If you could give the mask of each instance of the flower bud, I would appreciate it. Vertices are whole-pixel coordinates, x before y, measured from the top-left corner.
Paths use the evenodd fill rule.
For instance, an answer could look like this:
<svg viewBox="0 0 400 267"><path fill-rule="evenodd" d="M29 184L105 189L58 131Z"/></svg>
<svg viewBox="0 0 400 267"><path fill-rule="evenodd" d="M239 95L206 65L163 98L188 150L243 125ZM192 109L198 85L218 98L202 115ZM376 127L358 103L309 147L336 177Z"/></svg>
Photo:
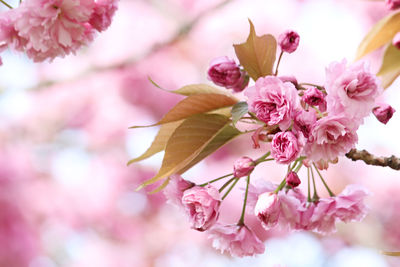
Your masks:
<svg viewBox="0 0 400 267"><path fill-rule="evenodd" d="M255 215L259 218L262 223L263 226L267 229L274 227L277 223L280 215L280 202L278 197L276 193L272 192L266 192L264 193L259 195L258 200L255 207Z"/></svg>
<svg viewBox="0 0 400 267"><path fill-rule="evenodd" d="M251 173L255 166L255 163L251 158L247 157L241 157L234 162L234 176L238 178L249 175Z"/></svg>
<svg viewBox="0 0 400 267"><path fill-rule="evenodd" d="M380 104L379 106L374 108L373 111L373 113L375 116L381 123L386 124L390 120L393 115L395 111L395 109L389 105L387 104Z"/></svg>
<svg viewBox="0 0 400 267"><path fill-rule="evenodd" d="M393 10L398 9L400 6L400 0L386 0L386 5L388 9Z"/></svg>
<svg viewBox="0 0 400 267"><path fill-rule="evenodd" d="M311 87L305 91L303 97L302 95L302 100L306 103L311 106L318 106L322 104L323 105L325 101L325 96L321 91L314 87Z"/></svg>
<svg viewBox="0 0 400 267"><path fill-rule="evenodd" d="M399 49L400 49L400 32L398 32L394 37L392 41L392 44Z"/></svg>
<svg viewBox="0 0 400 267"><path fill-rule="evenodd" d="M287 185L288 185L294 188L295 187L297 187L301 182L301 181L298 176L296 172L290 171L292 172L289 172L286 178L286 181Z"/></svg>
<svg viewBox="0 0 400 267"><path fill-rule="evenodd" d="M297 48L299 44L300 37L297 32L289 30L280 35L278 39L278 42L280 47L283 52L291 53L295 51Z"/></svg>
<svg viewBox="0 0 400 267"><path fill-rule="evenodd" d="M236 92L242 91L248 84L249 80L245 72L241 70L234 60L232 60L225 56L219 57L211 61L209 70L208 71L208 79L215 83L217 85L225 87L228 89L232 89Z"/></svg>

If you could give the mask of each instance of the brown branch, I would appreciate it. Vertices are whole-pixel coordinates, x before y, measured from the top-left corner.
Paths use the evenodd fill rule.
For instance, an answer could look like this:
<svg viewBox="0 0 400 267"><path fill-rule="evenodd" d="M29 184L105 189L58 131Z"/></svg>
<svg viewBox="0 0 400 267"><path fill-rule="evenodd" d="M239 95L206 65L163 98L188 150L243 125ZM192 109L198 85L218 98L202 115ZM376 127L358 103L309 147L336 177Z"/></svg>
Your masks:
<svg viewBox="0 0 400 267"><path fill-rule="evenodd" d="M151 47L140 56L132 56L121 62L104 66L93 67L85 70L80 74L66 81L46 80L39 83L31 89L35 90L50 86L60 82L65 82L78 79L95 72L107 71L111 70L122 69L133 66L133 65L144 60L155 53L160 51L173 45L179 41L187 37L191 32L196 25L209 14L216 11L221 8L233 1L234 0L225 0L208 9L203 11L195 17L195 18L184 24L176 31L176 33L166 40L162 42L153 44Z"/></svg>
<svg viewBox="0 0 400 267"><path fill-rule="evenodd" d="M367 151L366 150L362 150L352 149L346 155L346 157L354 161L358 160L362 160L363 161L368 165L380 166L385 167L389 167L395 170L400 170L400 158L398 158L393 155L389 157L378 157L373 155Z"/></svg>

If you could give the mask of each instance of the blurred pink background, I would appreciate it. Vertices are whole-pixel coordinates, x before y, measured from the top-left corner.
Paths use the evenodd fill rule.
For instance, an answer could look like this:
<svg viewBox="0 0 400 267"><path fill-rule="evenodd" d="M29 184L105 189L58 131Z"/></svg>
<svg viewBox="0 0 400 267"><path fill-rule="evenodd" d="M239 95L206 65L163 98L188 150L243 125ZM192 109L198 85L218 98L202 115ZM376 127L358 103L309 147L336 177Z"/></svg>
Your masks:
<svg viewBox="0 0 400 267"><path fill-rule="evenodd" d="M338 233L326 237L306 232L289 233L264 231L251 216L247 219L266 243L266 254L251 258L235 259L214 250L205 234L190 230L185 218L176 208L166 204L163 194L147 195L146 190L134 191L140 183L154 175L161 163L162 154L127 167L126 163L130 158L140 155L149 145L157 131L152 128L129 130L128 126L154 123L179 100L178 96L159 90L147 80L149 76L164 88L175 89L187 84L205 82L208 63L215 57L223 55L234 57L232 44L243 42L247 37L249 27L247 19L252 19L258 34L271 33L276 36L287 29L297 30L301 37L299 49L293 54L284 56L280 69L280 75L295 75L298 80L323 84L325 67L331 62L346 59L353 61L358 44L373 24L388 13L382 1L318 0L234 0L230 1L192 0L122 0L111 27L96 38L95 42L79 51L77 55L55 60L51 63L34 64L22 55L5 52L0 72L0 267L69 267L260 266L361 267L400 266L400 259L382 255L379 251L400 251L400 229L397 223L400 218L400 175L394 170L369 166L343 158L326 172L327 181L337 194L349 183L362 183L373 193L368 199L370 213L362 223L338 224ZM252 149L250 137L235 141L189 171L184 178L195 181L205 181L231 172L233 161L241 155L256 156L264 153ZM387 126L381 124L371 115L360 129L358 147L378 155L400 155L400 141L398 137L400 118L396 113ZM233 222L240 215L241 191L237 189L223 205L222 219ZM284 172L282 168L270 163L254 172L253 178L280 181ZM400 111L398 81L383 94L382 99ZM379 67L378 52L368 57L374 70Z"/></svg>

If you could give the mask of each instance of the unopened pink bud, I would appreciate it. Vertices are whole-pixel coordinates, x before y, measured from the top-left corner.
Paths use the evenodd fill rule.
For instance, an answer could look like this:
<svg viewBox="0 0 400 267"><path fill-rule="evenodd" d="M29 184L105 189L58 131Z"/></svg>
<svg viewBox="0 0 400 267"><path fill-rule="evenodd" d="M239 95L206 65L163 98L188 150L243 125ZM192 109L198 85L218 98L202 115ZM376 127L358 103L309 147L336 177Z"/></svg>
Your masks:
<svg viewBox="0 0 400 267"><path fill-rule="evenodd" d="M296 172L291 171L291 173L290 171L286 178L286 183L292 187L293 187L293 188L298 186L301 182L301 181L298 176Z"/></svg>
<svg viewBox="0 0 400 267"><path fill-rule="evenodd" d="M400 32L398 32L394 37L392 41L392 44L399 49L400 49Z"/></svg>
<svg viewBox="0 0 400 267"><path fill-rule="evenodd" d="M300 37L297 32L289 30L280 35L278 39L278 41L282 51L289 53L290 53L294 52L297 48L299 44Z"/></svg>
<svg viewBox="0 0 400 267"><path fill-rule="evenodd" d="M217 85L225 87L229 89L233 89L235 92L239 92L243 90L248 84L249 80L245 72L241 70L234 60L232 60L225 56L219 57L211 61L209 70L208 71L208 79L215 83Z"/></svg>
<svg viewBox="0 0 400 267"><path fill-rule="evenodd" d="M302 95L302 100L306 103L311 106L315 106L324 105L325 100L323 92L322 92L313 86L305 91L303 97Z"/></svg>
<svg viewBox="0 0 400 267"><path fill-rule="evenodd" d="M386 124L392 117L395 111L395 109L389 105L387 104L380 104L379 106L374 108L373 111L373 113L375 116L381 123Z"/></svg>
<svg viewBox="0 0 400 267"><path fill-rule="evenodd" d="M264 193L259 195L258 200L255 207L255 215L259 218L262 223L264 227L268 229L274 227L277 223L279 218L280 212L280 202L278 197L276 193L272 192L266 192Z"/></svg>
<svg viewBox="0 0 400 267"><path fill-rule="evenodd" d="M386 0L386 5L388 9L393 10L398 9L400 6L400 0Z"/></svg>
<svg viewBox="0 0 400 267"><path fill-rule="evenodd" d="M249 175L253 170L255 166L255 162L250 158L248 157L241 157L234 162L234 176L238 178Z"/></svg>

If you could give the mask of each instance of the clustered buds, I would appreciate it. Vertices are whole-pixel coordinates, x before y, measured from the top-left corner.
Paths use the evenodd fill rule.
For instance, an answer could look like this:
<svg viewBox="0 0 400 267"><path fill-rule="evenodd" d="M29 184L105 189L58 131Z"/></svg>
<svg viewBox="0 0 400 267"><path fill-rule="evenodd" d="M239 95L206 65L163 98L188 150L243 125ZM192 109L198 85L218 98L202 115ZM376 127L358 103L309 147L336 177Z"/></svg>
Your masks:
<svg viewBox="0 0 400 267"><path fill-rule="evenodd" d="M392 117L395 111L395 109L389 105L387 104L381 104L373 109L373 113L375 116L381 123L386 124Z"/></svg>
<svg viewBox="0 0 400 267"><path fill-rule="evenodd" d="M278 41L280 47L283 52L292 53L296 50L299 44L300 38L300 37L297 32L290 30L283 33L279 36Z"/></svg>
<svg viewBox="0 0 400 267"><path fill-rule="evenodd" d="M249 81L245 71L241 70L239 66L232 60L225 56L219 57L211 61L209 70L208 71L208 79L212 81L217 85L225 87L228 89L232 89L236 92L242 91L247 85Z"/></svg>

